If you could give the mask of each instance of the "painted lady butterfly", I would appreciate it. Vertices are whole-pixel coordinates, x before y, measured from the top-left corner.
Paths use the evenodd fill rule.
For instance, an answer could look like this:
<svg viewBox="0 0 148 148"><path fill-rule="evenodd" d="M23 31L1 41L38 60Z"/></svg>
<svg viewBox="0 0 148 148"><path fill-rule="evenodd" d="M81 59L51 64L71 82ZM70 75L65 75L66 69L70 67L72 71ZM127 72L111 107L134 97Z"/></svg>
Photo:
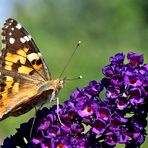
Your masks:
<svg viewBox="0 0 148 148"><path fill-rule="evenodd" d="M64 79L52 80L51 75L38 48L29 34L16 20L10 18L6 20L6 21L2 30L2 43L3 47L0 53L0 121L10 116L18 116L27 112L37 105L41 105L47 102L50 102L54 100L59 92L60 89L63 88L64 83Z"/></svg>

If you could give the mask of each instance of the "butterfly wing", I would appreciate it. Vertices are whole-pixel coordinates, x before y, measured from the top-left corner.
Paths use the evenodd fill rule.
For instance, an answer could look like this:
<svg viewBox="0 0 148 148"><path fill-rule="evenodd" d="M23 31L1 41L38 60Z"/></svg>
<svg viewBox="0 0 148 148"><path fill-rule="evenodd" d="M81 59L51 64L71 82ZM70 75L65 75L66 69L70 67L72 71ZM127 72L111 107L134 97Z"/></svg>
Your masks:
<svg viewBox="0 0 148 148"><path fill-rule="evenodd" d="M2 30L2 42L3 46L0 54L0 121L5 116L11 112L16 110L17 112L17 105L19 107L35 97L36 97L39 87L48 80L52 79L51 78L50 74L39 50L35 44L33 40L26 30L15 20L13 19L7 19Z"/></svg>
<svg viewBox="0 0 148 148"><path fill-rule="evenodd" d="M1 71L0 84L0 120L4 119L5 117L6 116L11 115L20 108L23 107L26 111L23 104L27 104L26 103L31 101L32 97L36 97L34 96L39 95L38 92L39 85L39 81L34 81L23 76L18 74L14 74L13 72L3 70ZM32 108L33 108L33 106L29 106ZM43 83L41 80L40 83ZM20 113L15 113L18 114L22 114Z"/></svg>
<svg viewBox="0 0 148 148"><path fill-rule="evenodd" d="M3 48L1 52L1 64L4 69L12 71L15 71L19 73L27 74L31 75L36 74L40 75L44 80L48 80L52 78L51 77L47 67L41 54L38 48L34 42L32 38L26 30L15 20L10 18L11 19L7 19L2 30L2 42Z"/></svg>

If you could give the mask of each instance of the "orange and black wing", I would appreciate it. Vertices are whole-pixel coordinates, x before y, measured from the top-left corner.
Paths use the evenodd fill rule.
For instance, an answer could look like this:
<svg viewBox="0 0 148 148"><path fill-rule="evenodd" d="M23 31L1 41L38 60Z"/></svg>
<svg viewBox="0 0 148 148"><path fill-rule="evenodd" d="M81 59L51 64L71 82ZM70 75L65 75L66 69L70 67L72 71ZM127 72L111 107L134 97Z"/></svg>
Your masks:
<svg viewBox="0 0 148 148"><path fill-rule="evenodd" d="M44 80L48 80L51 79L50 76L50 74L42 56L38 48L34 42L31 36L16 20L9 18L11 19L7 19L2 30L2 48L0 60L1 64L1 68L5 69L9 71L14 71L18 73L32 75L37 75L41 76Z"/></svg>
<svg viewBox="0 0 148 148"><path fill-rule="evenodd" d="M46 81L51 79L50 74L45 63L43 58L38 48L35 44L32 38L29 34L16 20L12 19L7 19L2 30L2 44L3 46L1 51L0 52L0 121L9 111L10 113L13 108L15 108L17 104L22 104L30 98L34 97L37 93L38 88L40 84L42 84Z"/></svg>

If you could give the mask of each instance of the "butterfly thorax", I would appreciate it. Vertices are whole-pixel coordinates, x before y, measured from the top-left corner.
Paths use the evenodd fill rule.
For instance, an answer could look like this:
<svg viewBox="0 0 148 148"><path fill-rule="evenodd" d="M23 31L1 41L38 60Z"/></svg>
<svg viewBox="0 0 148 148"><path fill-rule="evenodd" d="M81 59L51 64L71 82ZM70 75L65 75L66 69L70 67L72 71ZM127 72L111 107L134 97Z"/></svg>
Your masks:
<svg viewBox="0 0 148 148"><path fill-rule="evenodd" d="M56 98L59 92L64 86L65 79L57 79L55 80L49 80L43 84L39 87L38 92L40 94L44 94L42 93L48 92L46 93L50 96L45 100L42 101L44 102L39 102L39 104L43 104L48 102L52 102L52 101L56 100ZM51 92L52 90L52 94ZM49 95L48 93L49 91Z"/></svg>
<svg viewBox="0 0 148 148"><path fill-rule="evenodd" d="M65 79L58 79L54 80L49 80L48 82L54 89L55 93L59 92L59 90L63 88L65 81Z"/></svg>

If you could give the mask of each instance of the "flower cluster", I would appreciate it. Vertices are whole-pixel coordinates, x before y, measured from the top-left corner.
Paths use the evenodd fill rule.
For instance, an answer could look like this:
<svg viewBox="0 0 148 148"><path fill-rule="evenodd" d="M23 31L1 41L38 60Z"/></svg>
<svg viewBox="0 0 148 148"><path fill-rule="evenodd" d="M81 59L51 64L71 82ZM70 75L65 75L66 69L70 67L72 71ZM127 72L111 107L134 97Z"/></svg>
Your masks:
<svg viewBox="0 0 148 148"><path fill-rule="evenodd" d="M104 67L102 71L105 76L100 82L94 80L89 83L89 85L81 89L79 88L70 95L70 99L66 100L63 105L60 105L57 113L57 107L56 105L49 109L45 108L38 111L35 123L33 129L31 138L29 138L29 135L33 119L30 119L29 122L21 124L15 135L5 139L2 147L4 148L17 146L22 147L34 147L69 148L89 148L114 147L118 144L125 144L125 147L139 147L144 142L146 133L145 129L147 125L146 116L147 118L148 90L148 64L143 64L144 59L142 54L138 54L130 52L126 55L129 62L126 65L124 62L125 56L123 53L119 53L114 56L110 58L110 64ZM58 114L60 118L59 121ZM61 124L60 119L62 122Z"/></svg>

